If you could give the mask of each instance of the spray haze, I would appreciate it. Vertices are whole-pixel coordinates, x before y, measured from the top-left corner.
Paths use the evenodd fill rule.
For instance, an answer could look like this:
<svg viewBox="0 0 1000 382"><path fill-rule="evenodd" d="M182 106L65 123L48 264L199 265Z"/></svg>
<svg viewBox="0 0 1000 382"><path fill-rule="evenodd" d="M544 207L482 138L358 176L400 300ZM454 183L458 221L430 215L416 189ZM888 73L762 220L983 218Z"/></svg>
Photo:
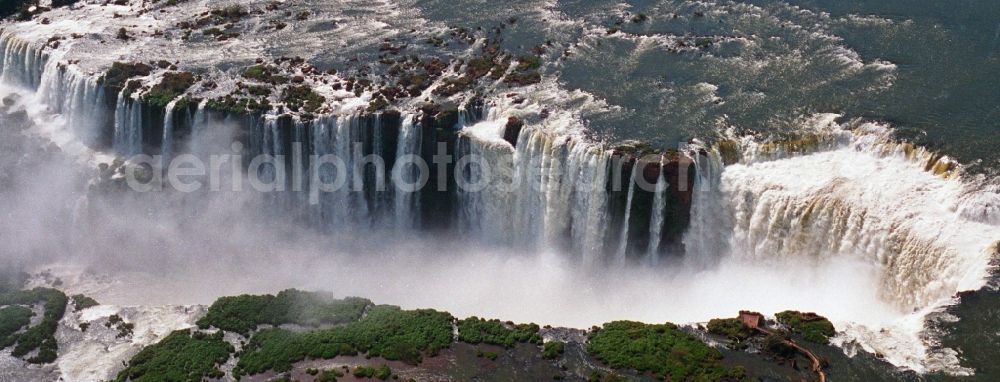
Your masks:
<svg viewBox="0 0 1000 382"><path fill-rule="evenodd" d="M104 303L129 306L208 304L220 296L272 292L286 288L321 290L414 308L437 308L454 313L583 328L613 320L696 323L750 309L770 314L789 309L819 312L842 330L835 342L847 348L854 343L914 371L961 371L956 355L934 349L924 318L955 302L956 293L983 288L1000 238L1000 188L993 177L968 173L953 159L898 139L897 131L885 124L809 111L852 109L897 83L897 66L845 47L837 29L856 23L893 26L893 20L835 17L783 4L763 8L747 4L666 2L648 11L656 20L612 25L605 13L626 17L624 5L590 15L562 4L540 5L516 22L502 14L512 40L551 37L557 42L537 41L537 56L494 63L501 76L536 69L525 87L487 83L473 101L458 94L454 110L440 110L422 102L454 82L439 79L398 104L400 112L360 112L378 97L371 91L335 89L351 74L296 71L324 102L320 113L287 114L283 108L252 115L222 112L209 105L251 81L242 70L261 55L307 55L309 64L336 66L398 48L392 38L408 41L415 52L455 59L438 69L459 79L479 52L515 44L484 32L466 43L431 48L438 33L452 33L446 24L407 2L359 4L317 0L311 17L322 23L291 39L262 22L237 23L245 35L224 42L197 35L189 44L171 18L146 17L125 6L102 7L92 3L52 11L57 23L2 23L0 54L0 261L6 267L33 272L52 270L68 293L86 293ZM195 85L153 109L145 93L163 81L162 70L133 77L138 85L111 95L98 79L116 59L140 62L167 55L184 58L180 68L199 75ZM201 162L208 177L180 176L184 181L202 181L199 189L180 190L158 171L191 157ZM454 143L454 167L402 166L402 157L430 157L439 146L437 133ZM397 185L424 179L459 187L443 204L437 189L405 190ZM165 309L164 329L189 326L198 309ZM102 39L122 23L134 34L164 28L169 38ZM191 17L210 10L212 1L194 1L176 10L176 17ZM390 187L375 192L373 171L391 175ZM49 34L82 35L52 48ZM374 171L363 153L385 160L385 171ZM327 154L341 161L335 165L309 167ZM346 187L311 192L340 178ZM464 155L487 165L459 166ZM357 7L376 16L348 17ZM298 12L311 2L286 2ZM792 138L766 132L772 124ZM274 184L289 188L279 192L262 190ZM136 190L137 176L151 191ZM442 123L429 114L455 117ZM687 136L714 137L711 144Z"/></svg>
<svg viewBox="0 0 1000 382"><path fill-rule="evenodd" d="M477 315L584 328L618 318L647 321L702 322L743 309L775 312L791 308L821 312L852 331L844 335L888 356L898 364L922 371L925 357L919 317L948 300L956 291L977 287L985 273L984 255L992 225L963 218L953 207L927 208L931 200L967 200L960 180L939 178L898 157L885 158L846 149L730 167L718 174L706 170L698 184L719 184L697 191L691 228L684 240L689 243L727 243L722 246L693 245L686 259L664 258L662 266L595 264L585 244L595 233L579 232L583 246L566 248L544 243L553 218L542 218L534 228L490 220L519 215L502 212L512 208L543 216L602 211L587 207L593 191L583 193L582 205L561 204L558 193L548 193L548 207L519 205L535 195L531 189L488 190L467 203L466 218L480 217L481 228L493 223L516 228L535 244L512 247L491 234L514 234L504 230L428 234L410 227L361 225L345 217L335 230L317 229L287 210L286 198L231 185L233 167L223 166L221 190L138 192L104 187L87 160L72 160L53 148L50 156L5 162L5 174L18 181L5 183L5 237L5 256L31 269L52 269L66 281L69 292L82 292L117 305L207 304L220 295L269 292L292 287L363 296L407 307L436 307L462 316ZM220 121L196 129L189 151L202 155L229 151L236 125ZM6 130L22 141L14 152L36 152L32 145L43 144L40 124L60 121L28 118L25 131ZM569 148L565 162L577 166L596 166L586 152ZM934 239L935 245L916 248L894 246L897 241ZM499 150L506 155L525 155L485 141L481 153ZM873 337L867 334L890 326L896 331ZM913 186L891 187L901 179L909 179ZM934 225L948 216L958 225ZM597 227L602 236L608 227L589 223L580 227ZM482 241L463 240L480 233Z"/></svg>

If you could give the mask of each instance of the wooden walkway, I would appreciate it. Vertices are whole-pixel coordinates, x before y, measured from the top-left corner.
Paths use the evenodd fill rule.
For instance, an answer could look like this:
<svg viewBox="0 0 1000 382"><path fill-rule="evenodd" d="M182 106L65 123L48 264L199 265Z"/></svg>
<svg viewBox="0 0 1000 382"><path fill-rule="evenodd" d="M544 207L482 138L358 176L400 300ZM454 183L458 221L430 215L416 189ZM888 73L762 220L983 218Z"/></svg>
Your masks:
<svg viewBox="0 0 1000 382"><path fill-rule="evenodd" d="M802 347L790 339L783 338L783 342L795 349L809 358L811 362L811 371L818 375L818 382L826 382L826 377L825 373L822 369L822 364L817 356L809 350ZM767 335L776 335L776 334L764 328L756 327L757 330Z"/></svg>

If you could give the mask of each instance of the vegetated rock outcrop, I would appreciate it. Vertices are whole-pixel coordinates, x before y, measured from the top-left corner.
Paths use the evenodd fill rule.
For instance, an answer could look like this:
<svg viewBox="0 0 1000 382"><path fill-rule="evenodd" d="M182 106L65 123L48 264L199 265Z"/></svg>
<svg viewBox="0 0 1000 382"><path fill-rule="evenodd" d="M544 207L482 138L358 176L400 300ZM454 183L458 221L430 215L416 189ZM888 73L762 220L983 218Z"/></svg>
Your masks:
<svg viewBox="0 0 1000 382"><path fill-rule="evenodd" d="M55 336L59 323L66 311L68 300L67 296L58 290L45 288L37 288L29 290L17 290L0 293L0 341L0 350L13 345L12 356L17 357L22 357L30 363L43 364L54 362L57 357L58 345ZM40 321L34 325L30 325L31 319L34 314L31 308L36 305L41 305L43 309L43 315Z"/></svg>
<svg viewBox="0 0 1000 382"><path fill-rule="evenodd" d="M303 380L351 375L368 378L435 379L496 378L578 380L691 380L740 381L761 378L809 378L809 371L796 367L795 358L803 355L780 334L759 334L742 319L713 320L708 330L669 324L649 324L620 320L592 328L584 336L566 335L574 330L472 317L460 320L445 312L425 309L405 310L356 298L337 299L328 294L287 290L274 295L247 295L219 298L199 322L202 329L178 331L136 355L119 375L120 380L142 374L153 377L191 373L208 377L279 377ZM710 333L750 342L764 353L737 351L711 346L702 339ZM857 372L883 381L882 374L853 370L848 357L825 345L811 344L827 354L840 354L836 370ZM231 340L230 333L244 339ZM236 365L230 370L223 364Z"/></svg>
<svg viewBox="0 0 1000 382"><path fill-rule="evenodd" d="M198 327L174 331L130 357L114 374L113 380L162 380L230 378L324 380L351 375L361 378L437 379L596 380L701 380L728 381L811 378L801 351L788 345L787 335L802 338L799 334L781 332L779 324L753 312L742 312L738 318L712 320L706 328L624 321L609 322L586 331L474 317L459 319L446 312L427 309L407 310L356 297L341 298L329 293L288 289L273 295L243 295L218 298L197 320ZM24 276L0 276L0 286L8 285L0 295L0 346L15 346L14 355L39 364L56 361L57 349L66 338L53 337L62 313L72 306L81 309L93 308L96 301L81 295L69 297L57 290L44 288L22 290ZM912 378L866 353L848 359L841 349L807 341L798 345L816 354L831 380L858 378L869 380L895 380ZM103 323L114 332L142 329L115 313ZM803 314L790 311L779 314L788 325L805 334L802 324L789 320L793 314L801 320ZM807 315L805 322L823 322L817 316ZM32 318L32 310L44 312L42 318ZM731 346L711 345L717 339Z"/></svg>
<svg viewBox="0 0 1000 382"><path fill-rule="evenodd" d="M723 355L718 350L708 346L696 337L672 324L648 324L626 321L617 321L605 324L591 333L588 339L587 351L597 359L613 368L635 370L641 374L650 373L659 379L678 380L695 380L734 381L745 380L747 376L743 368L727 368L721 362Z"/></svg>
<svg viewBox="0 0 1000 382"><path fill-rule="evenodd" d="M825 344L829 343L829 339L836 334L836 330L829 320L814 313L806 313L795 311L784 311L776 314L778 322L788 328L792 333L799 334L806 340L814 343Z"/></svg>
<svg viewBox="0 0 1000 382"><path fill-rule="evenodd" d="M218 367L226 362L235 351L235 347L224 340L222 331L210 334L188 330L179 330L172 333L156 344L146 347L132 358L127 367L117 374L116 382L148 380L178 381L185 380L202 380L207 378L218 379L226 376Z"/></svg>

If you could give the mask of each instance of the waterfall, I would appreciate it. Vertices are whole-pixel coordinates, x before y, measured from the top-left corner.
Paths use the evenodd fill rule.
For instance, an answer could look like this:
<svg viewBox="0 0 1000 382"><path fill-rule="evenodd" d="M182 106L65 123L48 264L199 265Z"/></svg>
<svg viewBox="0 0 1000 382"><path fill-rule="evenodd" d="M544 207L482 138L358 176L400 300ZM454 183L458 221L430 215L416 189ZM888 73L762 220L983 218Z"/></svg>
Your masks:
<svg viewBox="0 0 1000 382"><path fill-rule="evenodd" d="M626 258L629 234L629 223L631 216L633 200L635 191L636 181L635 177L639 167L640 161L636 161L630 173L628 194L627 195L627 201L625 209L625 217L621 229L621 233L619 237L619 245L616 254L616 263L622 265L626 263Z"/></svg>
<svg viewBox="0 0 1000 382"><path fill-rule="evenodd" d="M820 115L806 122L798 139L769 142L744 136L724 146L697 149L690 225L682 237L688 263L711 264L729 256L754 261L791 256L867 256L885 267L885 295L905 307L920 306L976 279L980 253L1000 222L996 194L971 192L951 159L919 147L891 140L891 130L870 123L841 128L833 115ZM462 182L483 186L456 190L459 229L469 237L491 243L541 250L558 249L572 253L587 265L623 264L637 247L649 264L657 264L664 247L675 244L664 241L673 219L670 208L679 204L665 174L665 158L661 158L651 205L635 184L640 162L623 171L612 166L614 151L573 132L551 131L544 126L525 126L511 143L503 139L506 118L498 109L490 109L486 119L478 122L472 110L459 110L457 152L482 158L488 169L473 165L460 169ZM424 127L411 115L401 115L397 138L388 136L381 116L357 115L321 116L309 121L271 115L245 118L248 153L284 156L288 165L308 168L309 160L291 163L296 142L307 156L333 154L345 161L342 175L331 165L320 170L319 181L328 182L341 175L347 183L336 192L322 194L314 206L308 201L309 177L281 180L287 192L268 197L281 210L303 216L317 226L331 229L352 224L410 229L420 228L421 197L411 190L374 191L374 173L362 156L373 153L399 161L423 153ZM0 35L0 78L6 83L37 89L40 100L74 126L77 137L97 143L111 116L104 107L104 87L73 65L60 64L58 52L48 53L4 31ZM117 93L110 144L123 157L144 153L150 117L160 115L130 92ZM182 115L175 99L166 106L160 150L166 161L185 146L177 141ZM207 131L210 123L204 100L188 123L195 137ZM629 186L623 203L609 188L611 176L628 171ZM416 183L418 172L406 164L398 172L404 183ZM265 183L279 180L274 167L262 166L259 175ZM887 173L913 183L904 186L881 182ZM947 275L943 281L922 276L929 269ZM650 205L649 227L640 211ZM820 165L843 170L825 174ZM946 227L935 227L934 221L950 222ZM361 190L354 187L354 179L362 179Z"/></svg>
<svg viewBox="0 0 1000 382"><path fill-rule="evenodd" d="M261 185L274 185L277 192L268 192L265 199L276 212L300 217L314 227L327 231L340 231L356 229L411 229L417 224L419 191L405 192L393 189L391 170L400 157L420 154L420 126L414 125L412 116L351 114L318 116L314 119L302 120L286 115L267 115L246 120L246 162L261 155L273 158L253 165L250 170L256 173ZM199 110L191 118L196 137L206 129L206 112ZM406 183L417 180L417 170L411 166L403 166L400 176Z"/></svg>
<svg viewBox="0 0 1000 382"><path fill-rule="evenodd" d="M666 207L666 194L668 185L663 173L663 158L662 155L658 168L658 176L654 192L653 209L650 220L650 240L646 263L654 266L658 265L660 258L659 249L664 221L664 210Z"/></svg>
<svg viewBox="0 0 1000 382"><path fill-rule="evenodd" d="M744 143L740 148L742 157L739 163L723 168L721 156L717 150L704 150L695 158L698 169L690 228L685 237L689 260L702 261L724 258L755 262L778 262L790 257L812 259L853 258L879 265L882 287L878 292L881 298L904 311L930 306L961 291L980 287L988 271L991 244L1000 239L1000 221L994 219L994 203L1000 200L1000 195L984 186L972 191L946 158L916 149L911 145L892 141L886 127L867 123L842 130L836 124L828 126L827 136L838 137L830 145L795 155L764 156L761 151L773 153L780 143Z"/></svg>
<svg viewBox="0 0 1000 382"><path fill-rule="evenodd" d="M126 94L127 90L123 90L118 96L116 103L114 127L113 146L115 152L120 155L127 157L137 155L142 153L142 138L143 140L142 121L143 116L141 100Z"/></svg>
<svg viewBox="0 0 1000 382"><path fill-rule="evenodd" d="M279 169L280 164L276 159L283 155L283 151L279 135L279 119L272 116L268 116L263 119L263 123L255 125L258 129L252 140L258 142L256 147L259 151L251 152L251 156L258 158L263 158L268 157L275 160L269 164L262 164L259 168L249 170L257 172L250 176L257 176L261 183L274 185L275 190L284 190L285 183L279 178L279 171L284 169ZM269 192L264 195L265 203L276 212L286 210L280 203L279 193L275 192ZM282 170L280 174L284 174Z"/></svg>
<svg viewBox="0 0 1000 382"><path fill-rule="evenodd" d="M385 138L382 127L383 120L381 113L374 116L371 136L372 140L372 154L382 159L385 166L379 174L377 168L365 169L364 176L365 183L374 186L379 176L381 176L385 186L385 190L368 190L367 194L371 196L371 204L369 207L369 212L372 220L376 225L385 224L386 215L386 211L391 210L391 195L390 188L391 168L388 167L388 162L387 151L385 147Z"/></svg>
<svg viewBox="0 0 1000 382"><path fill-rule="evenodd" d="M498 111L478 105L458 110L459 137L455 143L459 154L474 154L484 159L491 171L489 183L477 192L456 191L459 227L479 239L498 244L521 246L535 250L553 248L572 250L585 263L597 265L607 263L608 240L618 228L608 224L611 208L608 188L612 151L579 136L546 132L543 128L524 128L516 137L515 145L502 140L505 117ZM359 115L320 116L310 122L272 115L242 119L224 112L226 122L238 122L246 131L247 159L262 154L285 158L280 165L309 167L310 160L292 163L296 142L303 156L333 154L344 160L345 187L335 192L321 194L314 206L309 201L310 178L279 179L275 166L264 165L255 170L261 183L276 185L282 191L264 196L270 208L304 218L316 226L327 229L352 225L390 226L403 230L420 229L421 191L392 188L392 182L385 192L374 189L375 169L362 159L365 154L380 154L386 161L386 172L392 170L395 161L423 155L424 128L413 115L401 115L398 131L384 128L381 116ZM61 65L10 34L3 34L0 43L3 49L3 78L27 86L41 86L40 93L55 113L65 115L78 128L77 135L98 142L104 126L108 126L107 141L116 154L127 157L146 152L159 143L165 166L187 143L178 141L180 126L190 127L192 138L204 135L212 122L203 99L192 116L178 109L178 99L167 104L161 121L147 120L160 114L131 92L123 91L116 96L114 111L105 117L104 89L93 77L81 74L74 65ZM398 175L404 183L417 183L419 172L411 165L403 164ZM473 165L464 170L463 179L474 183L484 177L483 170ZM337 175L334 166L325 165L319 173L320 181L329 182ZM490 129L493 139L486 142L474 131ZM353 188L355 178L362 180L362 189ZM163 123L162 133L148 128ZM489 114L485 121L477 121L483 111ZM386 173L389 182L393 174Z"/></svg>
<svg viewBox="0 0 1000 382"><path fill-rule="evenodd" d="M939 299L950 297L957 291L974 286L976 280L985 277L982 253L998 238L998 227L964 219L938 202L960 197L961 186L944 180L894 159L875 160L859 157L856 152L845 149L779 162L769 162L753 168L741 167L726 170L723 180L733 206L735 221L733 241L735 255L755 259L778 259L789 256L809 256L814 258L861 256L884 267L882 297L905 310L926 306ZM850 172L839 172L834 176L823 174L817 164L829 169L850 165Z"/></svg>
<svg viewBox="0 0 1000 382"><path fill-rule="evenodd" d="M78 140L89 146L98 146L104 144L103 140L104 129L107 123L104 89L95 78L80 73L76 67L62 64L54 57L45 63L45 68L41 75L37 95L40 100L46 105L51 113L62 115Z"/></svg>
<svg viewBox="0 0 1000 382"><path fill-rule="evenodd" d="M586 205L585 214L575 214L573 222L585 222L581 224L574 224L572 233L574 243L582 243L582 246L574 248L581 253L583 264L590 266L600 266L599 260L604 251L604 240L607 231L611 228L607 221L608 209L608 195L606 187L611 157L610 153L602 149L583 148L584 144L580 144L580 155L588 157L581 171L583 175L577 183L577 208ZM577 212L575 207L573 212Z"/></svg>
<svg viewBox="0 0 1000 382"><path fill-rule="evenodd" d="M980 287L1000 220L1000 196L963 175L953 159L895 139L890 128L875 123L837 123L837 115L823 114L807 119L794 137L772 142L753 137L732 138L713 147L694 147L694 190L689 200L668 186L673 181L666 169L671 160L661 156L654 193L636 189L638 175L652 181L653 174L637 161L626 169L613 165L616 152L569 129L553 129L543 123L522 127L513 142L504 141L506 116L497 106L480 122L474 110L458 110L457 153L481 157L489 168L459 166L462 182L483 186L456 190L458 228L471 240L538 251L556 250L577 257L580 263L595 267L624 263L632 256L641 256L647 264L661 263L660 254L678 247L674 233L685 228L676 211L690 206L690 223L683 234L684 263L705 267L724 261L777 262L793 257L821 260L846 257L879 265L882 298L905 310L929 306L962 290ZM362 157L372 152L397 161L429 152L425 135L432 130L410 115L401 115L398 129L384 128L382 115L328 115L302 121L289 116L245 116L226 114L227 122L239 122L248 152L292 158L297 143L305 156L333 154L345 161L342 171L328 165L319 172L320 182L342 175L347 183L335 192L321 194L314 205L309 201L310 178L279 178L275 168L266 165L258 171L263 182L280 181L283 191L264 196L276 213L289 213L325 230L344 230L387 227L404 230L420 229L422 216L421 193L398 189L374 190L374 172ZM173 101L168 104L161 122L157 111L126 90L117 95L113 114L106 107L104 87L76 66L62 62L60 50L46 50L0 31L0 78L6 83L37 90L38 99L75 129L79 139L99 144L103 134L118 155L129 156L145 152L159 140L165 161L185 148L179 126L189 126L196 137L212 126L204 100L191 118ZM404 165L398 175L406 184L418 181L416 170ZM611 190L611 182L628 171L628 191ZM309 168L309 159L285 164ZM149 126L163 122L162 136ZM362 189L353 188L355 179L362 179Z"/></svg>
<svg viewBox="0 0 1000 382"><path fill-rule="evenodd" d="M609 207L607 185L611 153L599 146L574 137L548 134L537 128L523 128L514 147L502 138L503 119L494 115L464 129L460 139L460 155L475 155L490 167L488 181L483 181L483 171L476 166L467 167L461 175L464 183L481 185L470 189L459 189L460 215L462 230L490 243L525 247L530 249L567 248L580 255L582 263L598 265L603 261L605 234L610 228L606 219Z"/></svg>
<svg viewBox="0 0 1000 382"><path fill-rule="evenodd" d="M47 49L44 44L28 42L5 30L0 30L0 81L5 85L35 92L29 98L22 101L22 105L35 122L34 133L50 141L64 152L80 160L94 163L108 158L95 150L110 146L109 114L106 110L103 87L91 76L81 73L78 67L60 61L66 50Z"/></svg>
<svg viewBox="0 0 1000 382"><path fill-rule="evenodd" d="M469 119L469 112L468 110L463 108L459 110L458 117L458 122L456 128L460 129L465 127L468 123Z"/></svg>
<svg viewBox="0 0 1000 382"><path fill-rule="evenodd" d="M19 38L11 32L0 31L0 68L0 81L16 86L20 86L30 89L38 89L47 57L41 49L32 46L32 44Z"/></svg>
<svg viewBox="0 0 1000 382"><path fill-rule="evenodd" d="M370 209L365 198L364 187L372 186L363 183L363 167L362 160L365 155L363 148L367 132L362 125L358 115L350 115L338 119L338 152L347 163L347 173L348 187L345 188L349 216L353 217L357 221L365 221L369 219L369 213Z"/></svg>
<svg viewBox="0 0 1000 382"><path fill-rule="evenodd" d="M363 154L355 150L356 145L364 141L363 133L358 116L349 115L341 117L322 117L312 122L313 135L312 153L318 156L332 155L342 161L343 167L328 164L317 169L320 181L326 184L333 184L338 177L341 185L332 192L320 194L318 207L322 225L329 227L333 225L342 225L347 222L357 222L362 225L370 221L369 209L364 196L364 190L355 188L355 176L360 176L363 169L360 161Z"/></svg>
<svg viewBox="0 0 1000 382"><path fill-rule="evenodd" d="M492 244L507 244L506 235L512 228L512 220L503 216L511 212L507 209L515 202L511 199L513 195L508 188L512 181L512 171L513 149L508 142L500 140L481 140L471 136L473 130L502 128L497 123L487 120L467 128L460 137L458 143L458 158L467 157L472 164L460 168L458 201L459 199L459 230L471 237L475 237Z"/></svg>
<svg viewBox="0 0 1000 382"><path fill-rule="evenodd" d="M685 263L705 266L713 264L729 253L729 238L732 234L732 228L731 217L727 199L723 194L721 188L721 177L724 166L719 152L714 149L697 149L698 153L693 156L696 169L691 209L691 221L687 231L684 235L683 240L686 252Z"/></svg>
<svg viewBox="0 0 1000 382"><path fill-rule="evenodd" d="M208 117L206 113L206 108L209 101L208 99L204 99L198 105L194 115L191 120L191 130L192 136L198 136L204 134L208 126ZM250 128L252 131L253 127Z"/></svg>
<svg viewBox="0 0 1000 382"><path fill-rule="evenodd" d="M395 228L402 229L418 228L415 213L419 208L419 200L416 196L416 190L402 189L398 186L393 188L394 196ZM407 158L418 156L421 150L421 125L414 123L414 116L407 114L403 114L401 123L398 148L396 156L398 161L408 161ZM414 184L417 179L417 170L408 164L400 167L399 178L406 184Z"/></svg>
<svg viewBox="0 0 1000 382"><path fill-rule="evenodd" d="M174 112L176 105L180 98L178 98L171 101L166 105L165 110L164 122L161 151L162 159L162 167L166 168L168 166L173 154L173 140L175 119Z"/></svg>
<svg viewBox="0 0 1000 382"><path fill-rule="evenodd" d="M528 132L524 130L518 138L513 158L514 172L514 194L510 207L513 211L503 216L495 216L483 218L504 218L511 215L514 221L510 222L512 237L507 237L506 241L510 243L521 243L530 248L537 248L546 222L543 216L548 210L545 190L549 184L548 172L553 151L558 149L561 155L566 152L565 142L556 142L560 138L552 139L539 132ZM566 209L556 207L558 212Z"/></svg>

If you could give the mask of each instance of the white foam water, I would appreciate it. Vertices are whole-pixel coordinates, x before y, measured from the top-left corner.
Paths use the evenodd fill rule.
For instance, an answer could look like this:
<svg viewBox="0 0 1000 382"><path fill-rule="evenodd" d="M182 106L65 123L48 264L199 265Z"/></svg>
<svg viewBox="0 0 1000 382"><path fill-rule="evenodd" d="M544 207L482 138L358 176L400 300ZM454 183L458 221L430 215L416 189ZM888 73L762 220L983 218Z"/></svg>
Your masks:
<svg viewBox="0 0 1000 382"><path fill-rule="evenodd" d="M489 165L489 174L485 174L475 165L464 181L478 186L460 191L462 221L460 225L464 230L476 232L487 241L538 250L562 245L561 239L569 232L572 251L585 263L596 265L602 264L604 238L610 228L605 219L608 213L608 193L606 188L611 152L577 137L550 133L539 127L525 127L518 136L515 146L499 138L506 119L491 114L484 122L471 126L465 131L460 154L472 155Z"/></svg>
<svg viewBox="0 0 1000 382"><path fill-rule="evenodd" d="M957 292L984 287L993 253L993 243L1000 239L1000 227L996 223L995 192L987 188L972 191L957 169L940 165L948 159L890 141L891 132L881 125L863 124L844 131L829 115L815 119L831 139L809 141L817 152L782 152L782 145L743 142L743 162L731 165L716 173L718 189L699 189L696 194L691 227L686 238L691 258L714 257L720 262L742 261L779 268L788 261L826 262L832 259L852 259L875 267L877 283L870 292L894 314L867 321L861 311L842 315L836 311L826 312L843 331L839 343L858 342L868 351L884 355L891 363L920 372L944 370L964 373L955 357L940 357L940 352L926 345L923 317L952 301ZM730 248L709 247L702 244L721 240ZM852 277L844 280L844 288L857 288ZM704 161L719 162L718 153ZM710 195L717 200L710 202L703 197Z"/></svg>

